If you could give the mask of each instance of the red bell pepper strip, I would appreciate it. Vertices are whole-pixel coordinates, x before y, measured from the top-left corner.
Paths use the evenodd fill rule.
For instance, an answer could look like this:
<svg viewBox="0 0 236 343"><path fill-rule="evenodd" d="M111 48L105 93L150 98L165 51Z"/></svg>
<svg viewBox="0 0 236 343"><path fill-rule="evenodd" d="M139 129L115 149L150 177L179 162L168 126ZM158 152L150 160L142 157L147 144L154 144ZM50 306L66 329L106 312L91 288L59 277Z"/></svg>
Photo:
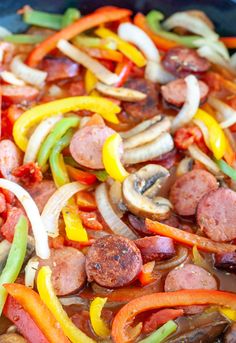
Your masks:
<svg viewBox="0 0 236 343"><path fill-rule="evenodd" d="M236 251L236 245L231 244L214 242L207 238L199 236L195 234L172 227L162 223L153 221L146 218L146 225L147 229L157 234L172 238L176 241L193 247L195 244L199 250L200 249L204 251L215 253L223 253L232 252Z"/></svg>
<svg viewBox="0 0 236 343"><path fill-rule="evenodd" d="M137 299L133 300L121 308L121 309L116 315L113 322L112 327L112 336L114 343L126 343L130 342L130 338L127 332L127 328L129 324L133 321L136 316L142 312L160 308L181 306L196 305L203 305L208 304L229 307L232 309L236 309L236 294L231 293L227 292L208 290L181 290L181 291L161 293L156 293L141 297Z"/></svg>
<svg viewBox="0 0 236 343"><path fill-rule="evenodd" d="M61 329L53 315L42 301L37 293L31 289L21 284L15 284L5 284L4 286L9 294L22 306L25 311L27 311L35 323L45 336L50 343L60 342L61 343L68 343L70 342Z"/></svg>
<svg viewBox="0 0 236 343"><path fill-rule="evenodd" d="M43 334L35 323L30 316L23 308L12 296L8 296L8 297L3 310L3 314L11 321L15 324L18 330L26 339L29 343L49 343L48 339Z"/></svg>
<svg viewBox="0 0 236 343"><path fill-rule="evenodd" d="M142 269L138 276L139 281L141 282L142 286L145 286L155 281L156 279L153 275L152 273L155 266L155 261L151 261L143 265Z"/></svg>
<svg viewBox="0 0 236 343"><path fill-rule="evenodd" d="M95 175L88 172L83 171L68 165L66 165L66 168L69 175L73 180L78 181L84 184L89 185L93 184L95 183L97 179Z"/></svg>
<svg viewBox="0 0 236 343"><path fill-rule="evenodd" d="M157 312L153 313L145 320L142 331L145 333L149 333L155 330L160 326L164 324L170 320L173 320L179 317L184 315L184 310L182 309L162 309Z"/></svg>
<svg viewBox="0 0 236 343"><path fill-rule="evenodd" d="M137 13L134 18L134 24L136 25L144 31L153 41L158 48L164 51L166 51L171 48L179 45L179 44L175 42L159 36L153 32L151 30L148 26L145 16L141 13Z"/></svg>
<svg viewBox="0 0 236 343"><path fill-rule="evenodd" d="M125 58L122 63L118 63L116 68L115 73L118 75L119 79L117 82L115 86L117 87L121 87L125 83L129 76L130 75L133 64L129 59Z"/></svg>
<svg viewBox="0 0 236 343"><path fill-rule="evenodd" d="M220 40L221 41L224 43L227 48L231 49L235 49L236 47L236 37L221 37Z"/></svg>
<svg viewBox="0 0 236 343"><path fill-rule="evenodd" d="M41 43L36 46L32 51L28 57L27 62L29 66L34 67L43 59L43 57L56 47L58 41L61 39L69 40L78 34L82 32L104 23L119 20L128 16L132 14L130 10L118 8L111 11L109 10L105 10L101 12L95 12L91 14L85 16L79 19L75 22L62 30L49 37Z"/></svg>

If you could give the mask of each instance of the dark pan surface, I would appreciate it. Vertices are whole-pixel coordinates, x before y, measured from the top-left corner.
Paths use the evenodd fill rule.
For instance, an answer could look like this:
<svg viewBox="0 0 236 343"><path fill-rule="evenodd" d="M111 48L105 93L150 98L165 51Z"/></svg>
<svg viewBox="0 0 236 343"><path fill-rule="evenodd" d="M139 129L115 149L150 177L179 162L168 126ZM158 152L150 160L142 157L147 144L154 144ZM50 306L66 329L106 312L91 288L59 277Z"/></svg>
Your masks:
<svg viewBox="0 0 236 343"><path fill-rule="evenodd" d="M4 26L14 32L24 31L26 27L21 21L20 16L15 14L17 9L21 8L25 4L31 5L33 8L51 12L63 12L68 7L77 7L84 13L88 13L101 6L108 5L116 5L116 6L129 8L135 11L135 12L140 11L145 13L152 9L158 9L162 11L167 15L177 11L191 9L200 9L206 12L216 24L217 30L221 35L236 35L236 0L163 0L93 0L46 0L0 0L0 25Z"/></svg>

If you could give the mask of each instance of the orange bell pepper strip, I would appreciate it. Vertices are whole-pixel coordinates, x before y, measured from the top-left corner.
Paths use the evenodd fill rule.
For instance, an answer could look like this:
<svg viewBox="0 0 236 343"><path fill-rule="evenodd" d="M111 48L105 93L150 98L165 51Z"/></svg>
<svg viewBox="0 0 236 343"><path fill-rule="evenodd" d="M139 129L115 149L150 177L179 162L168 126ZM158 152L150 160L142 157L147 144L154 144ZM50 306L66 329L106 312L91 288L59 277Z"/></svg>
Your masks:
<svg viewBox="0 0 236 343"><path fill-rule="evenodd" d="M170 308L178 306L201 305L211 304L212 305L219 305L231 308L232 309L236 309L236 294L227 292L208 290L180 290L182 291L170 292L164 293L164 292L152 294L133 300L121 308L115 317L112 326L112 336L114 343L126 343L130 342L130 338L128 334L127 329L137 315L143 312L155 309L166 308Z"/></svg>
<svg viewBox="0 0 236 343"><path fill-rule="evenodd" d="M122 62L123 58L123 54L117 51L113 50L104 49L100 48L82 47L82 51L83 50L90 56L94 58L108 60L116 62Z"/></svg>
<svg viewBox="0 0 236 343"><path fill-rule="evenodd" d="M141 282L142 286L145 286L155 281L156 280L153 275L152 273L155 266L155 261L151 261L143 265L142 269L138 276L139 281Z"/></svg>
<svg viewBox="0 0 236 343"><path fill-rule="evenodd" d="M134 24L143 30L153 41L158 48L164 51L166 51L171 48L178 46L179 44L175 42L159 36L153 32L152 31L148 26L145 16L141 13L137 13L134 18Z"/></svg>
<svg viewBox="0 0 236 343"><path fill-rule="evenodd" d="M147 229L157 234L165 236L171 238L176 241L180 243L192 246L196 245L198 249L209 252L215 253L219 253L234 252L236 249L236 245L231 244L214 242L207 238L175 228L162 223L146 219L146 225Z"/></svg>
<svg viewBox="0 0 236 343"><path fill-rule="evenodd" d="M9 294L23 307L23 309L29 313L31 317L50 343L60 342L61 343L68 343L70 342L61 329L52 313L48 309L42 301L37 293L31 289L21 284L5 284L4 286Z"/></svg>
<svg viewBox="0 0 236 343"><path fill-rule="evenodd" d="M227 48L231 49L235 49L236 47L236 37L222 37L221 36L220 41L224 43Z"/></svg>
<svg viewBox="0 0 236 343"><path fill-rule="evenodd" d="M49 37L41 43L36 46L31 52L27 60L27 64L32 67L35 67L44 57L46 55L52 50L56 48L57 42L61 39L69 40L78 34L101 24L114 21L119 20L126 17L131 15L132 13L129 9L116 8L111 11L107 9L101 12L95 12L85 16L79 19L75 22L62 30Z"/></svg>
<svg viewBox="0 0 236 343"><path fill-rule="evenodd" d="M75 196L76 200L76 204L77 204L80 210L85 211L93 211L97 209L97 206L95 198L93 194L89 192L85 191L79 191Z"/></svg>

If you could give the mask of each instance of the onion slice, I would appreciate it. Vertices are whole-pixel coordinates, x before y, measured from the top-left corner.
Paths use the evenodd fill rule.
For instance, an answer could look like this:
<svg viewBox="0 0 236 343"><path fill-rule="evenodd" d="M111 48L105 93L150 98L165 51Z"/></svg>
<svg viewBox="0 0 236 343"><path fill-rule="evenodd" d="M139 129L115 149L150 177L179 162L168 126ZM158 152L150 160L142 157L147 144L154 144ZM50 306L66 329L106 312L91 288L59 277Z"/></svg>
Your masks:
<svg viewBox="0 0 236 343"><path fill-rule="evenodd" d="M174 148L174 143L172 137L169 133L165 132L160 134L157 138L150 142L141 146L133 148L133 149L126 150L123 155L123 158L124 164L134 164L149 161L157 157L170 151Z"/></svg>
<svg viewBox="0 0 236 343"><path fill-rule="evenodd" d="M119 25L118 30L118 34L120 38L133 44L136 45L149 61L160 62L160 57L158 49L148 35L141 29L137 26L133 24L129 23L123 23Z"/></svg>
<svg viewBox="0 0 236 343"><path fill-rule="evenodd" d="M95 87L99 92L103 94L120 100L132 102L136 101L140 101L144 100L147 96L147 95L143 93L132 89L121 87L114 87L106 85L100 82L98 82Z"/></svg>
<svg viewBox="0 0 236 343"><path fill-rule="evenodd" d="M64 39L61 39L57 44L57 48L67 56L69 57L76 62L81 64L82 65L86 68L93 72L96 77L105 84L110 85L114 84L119 81L118 80L118 76L115 74L111 72L100 63L96 60L92 58L87 54L79 49L75 47Z"/></svg>
<svg viewBox="0 0 236 343"><path fill-rule="evenodd" d="M208 156L204 153L194 144L192 144L188 149L189 152L193 159L194 159L200 162L204 165L205 165L207 169L211 172L216 175L220 175L220 171L216 163L213 162L209 156Z"/></svg>
<svg viewBox="0 0 236 343"><path fill-rule="evenodd" d="M160 263L156 262L154 270L162 270L171 269L183 263L186 259L188 255L188 249L185 247L179 246L178 249L177 256L176 256L171 259L167 261L161 262Z"/></svg>
<svg viewBox="0 0 236 343"><path fill-rule="evenodd" d="M233 108L222 101L218 99L213 96L210 96L208 101L211 106L220 113L221 117L225 119L220 122L220 126L224 129L227 128L236 123L236 112Z"/></svg>
<svg viewBox="0 0 236 343"><path fill-rule="evenodd" d="M72 182L67 184L66 184L57 189L49 199L44 208L41 215L42 221L44 224L46 231L50 237L56 237L59 235L58 222L60 214L63 208L71 197L78 192L86 189L88 186L80 184L79 182Z"/></svg>
<svg viewBox="0 0 236 343"><path fill-rule="evenodd" d="M231 67L230 63L221 55L215 50L211 47L206 45L205 45L201 47L197 50L197 51L200 56L208 59L211 63L222 66L228 70L234 75L236 74L235 70Z"/></svg>
<svg viewBox="0 0 236 343"><path fill-rule="evenodd" d="M235 53L231 55L230 60L230 64L233 69L236 69L236 51Z"/></svg>
<svg viewBox="0 0 236 343"><path fill-rule="evenodd" d="M12 73L8 71L3 71L2 70L1 75L2 80L12 85L19 86L24 86L25 84L26 83L22 80L21 80L18 78Z"/></svg>
<svg viewBox="0 0 236 343"><path fill-rule="evenodd" d="M132 240L137 238L137 237L127 225L122 221L120 219L116 214L113 209L110 203L106 187L107 186L103 183L96 188L95 195L96 201L98 208L98 209L106 223L115 234L120 235L121 235Z"/></svg>
<svg viewBox="0 0 236 343"><path fill-rule="evenodd" d="M6 189L13 193L17 198L20 202L25 210L26 213L31 224L35 242L36 255L43 259L47 259L50 255L50 251L48 243L48 237L42 220L37 206L36 204L28 192L19 185L11 181L1 178L0 179L0 188Z"/></svg>
<svg viewBox="0 0 236 343"><path fill-rule="evenodd" d="M160 63L157 63L153 61L147 61L146 67L145 70L145 78L155 83L165 84L175 79L174 75L166 71Z"/></svg>
<svg viewBox="0 0 236 343"><path fill-rule="evenodd" d="M47 73L43 71L27 66L22 60L20 56L19 55L14 57L10 65L11 70L17 77L21 79L27 83L38 87L42 86L42 85L46 79L47 75Z"/></svg>
<svg viewBox="0 0 236 343"><path fill-rule="evenodd" d="M27 287L34 288L34 282L37 270L39 265L39 261L38 261L37 257L32 257L28 262L25 268L25 286Z"/></svg>
<svg viewBox="0 0 236 343"><path fill-rule="evenodd" d="M59 122L62 118L63 117L61 115L53 116L43 121L38 125L33 133L30 138L25 152L24 159L24 164L36 161L37 155L42 143L55 125L58 121Z"/></svg>
<svg viewBox="0 0 236 343"><path fill-rule="evenodd" d="M156 123L158 121L160 121L161 117L162 116L158 115L150 119L144 121L137 125L133 128L127 131L121 132L119 132L120 136L124 139L130 138L131 137L145 130L149 127Z"/></svg>
<svg viewBox="0 0 236 343"><path fill-rule="evenodd" d="M173 119L172 124L172 130L175 131L180 127L191 121L191 120L195 114L199 106L200 102L200 92L199 85L198 81L196 77L192 75L190 75L185 78L185 81L187 85L187 90L186 99L184 104L177 116Z"/></svg>
<svg viewBox="0 0 236 343"><path fill-rule="evenodd" d="M202 19L195 17L190 14L186 12L176 12L175 14L171 15L168 19L163 22L163 27L168 30L170 30L176 27L182 27L200 36L213 40L217 40L219 37Z"/></svg>

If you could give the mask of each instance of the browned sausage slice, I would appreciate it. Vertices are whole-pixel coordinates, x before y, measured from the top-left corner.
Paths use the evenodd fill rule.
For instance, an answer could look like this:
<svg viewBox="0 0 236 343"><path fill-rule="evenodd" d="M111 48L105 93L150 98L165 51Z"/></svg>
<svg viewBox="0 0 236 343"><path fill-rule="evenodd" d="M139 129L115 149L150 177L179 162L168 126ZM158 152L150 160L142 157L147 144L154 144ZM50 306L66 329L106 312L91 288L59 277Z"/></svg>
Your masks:
<svg viewBox="0 0 236 343"><path fill-rule="evenodd" d="M42 69L48 73L47 77L47 81L50 82L54 81L73 77L77 75L79 70L79 65L71 60L69 58L65 57L47 56L47 57L43 59L41 69Z"/></svg>
<svg viewBox="0 0 236 343"><path fill-rule="evenodd" d="M143 258L143 262L146 263L154 260L159 261L160 261L172 258L175 254L175 249L173 241L171 238L159 236L157 234L156 236L150 237L145 237L134 241L137 246L141 252L142 258Z"/></svg>
<svg viewBox="0 0 236 343"><path fill-rule="evenodd" d="M124 237L115 235L108 235L97 240L89 249L86 258L86 270L89 282L94 281L101 286L109 288L115 288L124 286L129 284L136 278L142 267L142 259L141 254L134 242Z"/></svg>
<svg viewBox="0 0 236 343"><path fill-rule="evenodd" d="M216 254L215 257L215 261L214 265L216 268L225 270L230 273L235 273L236 275L236 252L229 252L231 253L226 253Z"/></svg>
<svg viewBox="0 0 236 343"><path fill-rule="evenodd" d="M179 79L172 81L165 85L161 87L161 92L164 99L169 103L175 106L179 107L183 105L186 99L187 87L186 82L182 79ZM199 81L200 95L200 99L202 104L206 99L209 91L209 88L205 82L201 81Z"/></svg>
<svg viewBox="0 0 236 343"><path fill-rule="evenodd" d="M70 145L70 151L72 156L76 162L88 168L95 169L100 169L104 168L102 160L102 148L105 141L108 137L116 132L110 128L106 126L92 125L94 126L90 126L84 127L76 132L72 138Z"/></svg>
<svg viewBox="0 0 236 343"><path fill-rule="evenodd" d="M144 100L137 102L123 102L123 107L126 112L133 117L137 119L137 121L143 120L146 119L151 118L158 114L158 108L157 110L158 100L158 95L157 91L155 87L155 84L150 81L144 79L138 78L134 78L136 79L131 79L126 82L125 87L133 89L141 92L147 95L147 96Z"/></svg>
<svg viewBox="0 0 236 343"><path fill-rule="evenodd" d="M176 268L170 271L167 276L165 281L164 288L165 292L171 292L180 290L199 289L206 289L217 290L217 284L215 278L208 272L204 269L198 266L191 264L186 264ZM186 314L193 314L201 312L204 308L204 306L185 306L184 309Z"/></svg>
<svg viewBox="0 0 236 343"><path fill-rule="evenodd" d="M11 140L5 139L0 142L0 171L3 177L9 180L13 181L17 181L17 178L11 174L12 170L20 166L22 162L22 154L20 150L18 148Z"/></svg>
<svg viewBox="0 0 236 343"><path fill-rule="evenodd" d="M168 50L163 59L163 64L166 70L178 77L184 77L190 74L200 74L207 71L211 65L207 59L200 56L198 54L194 49L183 47L175 47Z"/></svg>
<svg viewBox="0 0 236 343"><path fill-rule="evenodd" d="M30 194L34 200L39 209L39 210L41 213L43 209L49 199L56 190L56 187L54 182L50 180L44 180L40 183L35 184L32 186L27 187L27 190Z"/></svg>
<svg viewBox="0 0 236 343"><path fill-rule="evenodd" d="M85 256L78 250L74 248L70 247L65 247L60 249L51 249L51 254L49 259L45 260L40 260L39 265L39 269L43 266L49 266L52 271L52 280L53 286L57 295L61 296L70 294L74 293L80 289L84 285L86 281L85 262Z"/></svg>
<svg viewBox="0 0 236 343"><path fill-rule="evenodd" d="M4 100L7 100L13 103L20 103L23 101L29 102L35 99L39 94L39 90L30 86L19 86L7 85L3 85L2 88L2 96Z"/></svg>
<svg viewBox="0 0 236 343"><path fill-rule="evenodd" d="M217 180L213 175L206 171L201 169L196 169L184 174L178 178L172 187L170 193L170 200L174 206L174 210L180 215L187 216L194 215L196 211L197 206L201 198L207 193L218 188Z"/></svg>
<svg viewBox="0 0 236 343"><path fill-rule="evenodd" d="M199 203L197 211L197 221L200 226L208 237L215 241L220 242L230 241L236 238L236 192L229 189L224 188L220 188L217 190L215 190L207 194L203 197Z"/></svg>

